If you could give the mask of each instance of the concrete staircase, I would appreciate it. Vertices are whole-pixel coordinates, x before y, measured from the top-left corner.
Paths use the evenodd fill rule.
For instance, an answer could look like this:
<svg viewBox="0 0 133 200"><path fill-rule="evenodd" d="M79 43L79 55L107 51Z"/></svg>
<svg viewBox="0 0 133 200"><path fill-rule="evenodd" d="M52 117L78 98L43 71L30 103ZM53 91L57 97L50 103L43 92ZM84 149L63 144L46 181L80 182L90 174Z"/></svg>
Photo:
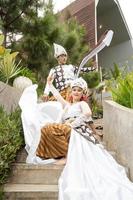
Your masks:
<svg viewBox="0 0 133 200"><path fill-rule="evenodd" d="M58 179L63 169L63 166L58 166L53 164L43 165L38 165L26 164L25 161L27 155L26 154L25 150L24 149L18 154L16 163L13 165L12 170L12 174L10 178L8 183L6 184L4 188L5 194L5 200L57 200L58 198ZM116 159L116 155L114 151L109 153ZM129 174L128 168L125 168L128 176ZM106 146L105 142L101 143L105 146Z"/></svg>
<svg viewBox="0 0 133 200"><path fill-rule="evenodd" d="M63 166L58 166L53 164L43 165L38 165L26 164L25 162L26 154L25 150L23 150L18 154L17 158L17 162L12 166L12 173L8 183L4 186L5 198L5 200L57 200L58 198L58 179L60 175L63 168Z"/></svg>

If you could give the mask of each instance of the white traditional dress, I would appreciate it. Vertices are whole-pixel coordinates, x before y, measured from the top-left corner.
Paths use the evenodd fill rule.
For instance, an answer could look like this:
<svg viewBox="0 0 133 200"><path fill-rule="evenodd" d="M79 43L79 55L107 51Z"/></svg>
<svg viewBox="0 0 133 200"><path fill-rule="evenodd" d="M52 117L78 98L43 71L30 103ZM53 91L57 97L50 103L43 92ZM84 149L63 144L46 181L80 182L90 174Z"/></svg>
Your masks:
<svg viewBox="0 0 133 200"><path fill-rule="evenodd" d="M77 117L77 118L72 125L72 127L69 145L67 158L67 162L61 175L59 179L59 200L133 200L133 184L127 177L124 168L118 164L110 154L104 149L102 145L96 143L90 132L82 134L82 130L78 130L78 128L84 126L84 122L87 122L85 117L80 114L80 103L76 103L71 105L67 103L65 110L65 114L63 114L63 120L68 120L66 119L72 117ZM38 106L37 101L36 88L37 87L33 85L26 89L25 90L20 100L20 104L22 111L22 120L24 129L25 139L27 147L28 155L27 162L34 163L41 163L54 162L54 160L47 161L39 159L36 155L36 149L38 145L40 138L40 128L49 122L57 121L55 122L61 122L62 108L58 102L43 103ZM56 97L57 96L60 95L57 90L52 91ZM56 118L52 118L51 114L51 110L56 114ZM87 140L84 136L88 135Z"/></svg>
<svg viewBox="0 0 133 200"><path fill-rule="evenodd" d="M59 65L55 67L50 70L49 76L53 75L54 76L55 84L56 89L60 92L69 86L73 79L74 80L76 78L77 70L78 72L78 67L77 67L73 65L69 64L70 65ZM83 67L81 70L81 72L88 72L93 71L97 68L95 67ZM49 95L50 91L49 85L47 83L46 86L44 90L44 94L45 94Z"/></svg>
<svg viewBox="0 0 133 200"><path fill-rule="evenodd" d="M116 162L114 158L106 151L102 145L97 143L97 142L91 133L90 129L87 130L86 123L88 121L84 115L82 115L80 106L82 102L78 102L72 105L68 104L66 107L66 111L64 112L63 119L65 120L71 117L73 118L77 116L75 120L72 125L72 128L69 145L67 157L67 162L61 175L59 179L59 200L133 200L133 183L128 179L124 168ZM60 94L51 86L51 91L56 97Z"/></svg>
<svg viewBox="0 0 133 200"><path fill-rule="evenodd" d="M76 134L75 131L72 131L69 146L67 158L67 162L61 175L59 179L59 200L133 200L133 183L130 182L126 175L124 168L118 164L110 154L101 146L97 144L93 144L93 143L87 140L79 134Z"/></svg>

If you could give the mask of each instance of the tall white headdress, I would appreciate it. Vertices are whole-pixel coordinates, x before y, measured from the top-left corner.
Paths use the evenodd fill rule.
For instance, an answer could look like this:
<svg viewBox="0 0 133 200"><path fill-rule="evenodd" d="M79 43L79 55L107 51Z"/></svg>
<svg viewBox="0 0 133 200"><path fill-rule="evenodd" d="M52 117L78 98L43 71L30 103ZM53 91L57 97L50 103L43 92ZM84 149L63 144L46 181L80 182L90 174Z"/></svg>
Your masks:
<svg viewBox="0 0 133 200"><path fill-rule="evenodd" d="M57 58L59 56L65 54L63 55L67 55L67 53L65 49L64 50L64 46L63 48L62 46L55 43L54 44L54 57Z"/></svg>
<svg viewBox="0 0 133 200"><path fill-rule="evenodd" d="M81 78L77 78L72 81L70 86L71 88L75 87L79 87L83 89L85 91L87 91L87 83L86 82L83 78L79 77Z"/></svg>

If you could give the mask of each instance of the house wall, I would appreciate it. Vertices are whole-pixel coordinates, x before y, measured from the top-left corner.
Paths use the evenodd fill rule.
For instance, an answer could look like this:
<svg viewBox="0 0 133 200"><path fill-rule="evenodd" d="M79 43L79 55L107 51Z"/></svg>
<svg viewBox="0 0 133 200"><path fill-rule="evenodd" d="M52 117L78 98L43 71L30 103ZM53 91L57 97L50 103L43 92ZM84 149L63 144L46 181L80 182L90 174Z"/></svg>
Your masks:
<svg viewBox="0 0 133 200"><path fill-rule="evenodd" d="M85 38L87 43L90 43L90 46L93 47L94 47L95 43L95 0L76 0L60 12L60 19L63 21L68 19L72 17L75 17L79 23L80 24L84 26L86 30L86 38Z"/></svg>
<svg viewBox="0 0 133 200"><path fill-rule="evenodd" d="M129 68L129 69L133 69L133 46L126 28L125 24L121 15L119 9L114 1L110 0L106 1L107 0L99 0L99 2L97 6L97 21L95 18L95 0L76 0L60 12L60 19L63 21L75 16L80 24L85 26L87 32L86 37L86 42L91 44L90 45L92 49L93 48L95 44L96 39L98 39L99 39L101 35L105 32L105 30L110 29L114 31L114 36L112 41L110 47L107 47L98 54L98 65L105 68L109 68L112 67L114 62L122 66L123 65L128 64ZM95 28L97 22L97 30ZM97 38L96 38L96 34L99 37ZM100 25L102 25L101 29Z"/></svg>
<svg viewBox="0 0 133 200"><path fill-rule="evenodd" d="M108 0L108 6L105 7L104 2L106 0L99 0L99 3L97 7L97 24L98 39L100 36L105 30L110 29L114 31L114 34L110 47L106 47L105 49L100 52L98 56L99 64L101 67L108 68L112 67L114 62L120 65L121 66L126 65L124 64L129 65L129 69L133 69L133 49L132 42L129 36L127 29L120 12L119 9L115 3L116 2L111 3L112 0ZM110 1L110 5L109 3Z"/></svg>
<svg viewBox="0 0 133 200"><path fill-rule="evenodd" d="M133 41L129 40L127 41L126 41L115 46L109 47L110 48L105 48L104 50L99 53L99 66L100 66L106 69L110 68L114 65L112 64L115 63L119 65L120 66L128 66L129 71L130 70L133 70L133 52L132 43Z"/></svg>

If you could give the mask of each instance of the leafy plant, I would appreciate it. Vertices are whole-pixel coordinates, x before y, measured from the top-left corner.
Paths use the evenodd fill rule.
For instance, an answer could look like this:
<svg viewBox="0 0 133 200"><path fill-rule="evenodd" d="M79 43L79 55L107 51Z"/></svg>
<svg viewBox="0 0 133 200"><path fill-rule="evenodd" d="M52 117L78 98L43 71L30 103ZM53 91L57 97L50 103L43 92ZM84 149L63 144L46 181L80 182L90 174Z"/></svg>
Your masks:
<svg viewBox="0 0 133 200"><path fill-rule="evenodd" d="M14 160L17 152L23 144L23 138L21 121L20 114L20 110L18 110L18 109L10 114L7 114L1 106L0 109L0 185L4 183L9 175L11 164Z"/></svg>
<svg viewBox="0 0 133 200"><path fill-rule="evenodd" d="M32 80L33 83L37 83L37 78L35 73L28 68L27 67L23 67L19 73L19 76L23 76L29 78L31 80ZM14 79L18 76L16 76L12 79Z"/></svg>
<svg viewBox="0 0 133 200"><path fill-rule="evenodd" d="M94 72L86 73L82 74L82 76L86 81L88 85L88 88L95 88L97 85L98 87L98 85L100 82L100 76L99 72L93 71Z"/></svg>
<svg viewBox="0 0 133 200"><path fill-rule="evenodd" d="M115 80L120 76L121 72L120 68L119 67L115 62L114 64L114 68L112 69L110 69L111 75Z"/></svg>
<svg viewBox="0 0 133 200"><path fill-rule="evenodd" d="M114 100L120 104L127 107L132 108L133 108L133 72L128 74L127 74L125 78L121 77L118 78L116 83L116 87L115 87L111 89L113 97Z"/></svg>
<svg viewBox="0 0 133 200"><path fill-rule="evenodd" d="M19 67L21 61L19 61L16 65L15 60L15 58L18 53L16 52L15 52L11 54L7 54L3 56L3 58L0 63L0 72L2 79L8 83L10 81L8 80L14 77L20 73L22 69L22 67Z"/></svg>
<svg viewBox="0 0 133 200"><path fill-rule="evenodd" d="M112 79L109 83L109 88L112 93L113 100L122 105L129 108L133 108L133 72L127 72L127 74L125 76L121 75L118 76L116 80L114 79Z"/></svg>
<svg viewBox="0 0 133 200"><path fill-rule="evenodd" d="M92 100L92 107L91 105L92 109L92 111L93 115L92 113L93 118L97 119L98 118L102 118L103 116L103 109L102 105L99 105L94 97Z"/></svg>
<svg viewBox="0 0 133 200"><path fill-rule="evenodd" d="M2 35L0 35L0 79L8 84L9 80L20 73L22 69L22 66L21 68L20 64L21 61L20 60L17 64L15 59L18 53L19 52L13 52L12 54L10 49L3 48L2 44L4 40L4 36Z"/></svg>

